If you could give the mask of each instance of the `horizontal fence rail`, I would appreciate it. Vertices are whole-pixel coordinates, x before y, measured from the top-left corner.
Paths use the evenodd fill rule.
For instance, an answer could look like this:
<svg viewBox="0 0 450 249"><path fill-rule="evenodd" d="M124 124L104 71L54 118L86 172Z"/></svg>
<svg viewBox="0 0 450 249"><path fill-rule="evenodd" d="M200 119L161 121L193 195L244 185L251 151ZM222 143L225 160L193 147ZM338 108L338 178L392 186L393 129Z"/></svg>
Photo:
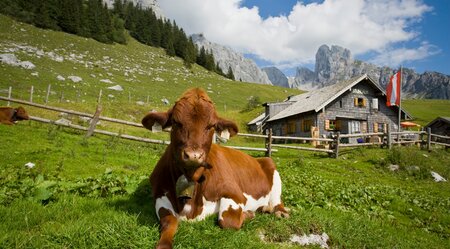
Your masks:
<svg viewBox="0 0 450 249"><path fill-rule="evenodd" d="M0 100L2 100L17 103L31 106L43 109L85 117L94 118L96 114L92 114L81 112L55 107L44 105L22 100L9 98L4 97L0 96ZM170 144L170 141L159 140L140 137L97 129L93 129L92 132L94 133L106 135L119 137L125 139L149 143L156 144L161 144L166 145ZM84 126L67 123L59 122L39 117L34 116L30 116L31 120L44 123L53 124L60 126L67 127L88 132L89 128ZM130 126L143 128L142 124L106 117L102 116L98 116L98 120L101 120L125 125ZM266 148L242 147L243 146L223 146L240 150L266 152L269 150ZM250 134L241 134L240 132L239 136L251 137L268 138L264 135ZM277 152L277 150L272 149L273 152Z"/></svg>
<svg viewBox="0 0 450 249"><path fill-rule="evenodd" d="M237 135L242 137L253 138L263 138L265 142L262 148L236 146L224 146L227 147L242 150L265 152L268 157L273 152L279 151L273 147L280 148L319 152L327 153L337 158L339 154L339 149L342 148L372 146L385 146L390 149L392 144L417 144L422 146L426 146L427 150L431 151L431 145L438 145L446 148L450 148L450 137L431 133L431 129L424 131L391 131L389 126L387 132L348 134L341 134L338 132L328 138L297 137L287 136L273 136L270 128L267 135L239 133ZM4 97L0 96L0 100L22 104L48 110L71 114L73 115L91 118L91 122L90 127L86 127L69 123L64 123L30 115L31 120L40 122L53 124L80 130L86 131L90 134L95 133L123 138L125 139L149 143L166 145L170 144L170 141L146 138L102 130L95 129L96 123L100 120L121 124L128 126L143 128L142 124L108 117L100 116L102 108L98 105L96 112L92 114L39 104L28 101ZM298 146L273 143L278 140L291 141L299 141L322 142L325 144L315 147ZM347 138L370 138L377 137L378 141L370 142L348 143L342 143L340 139Z"/></svg>
<svg viewBox="0 0 450 249"><path fill-rule="evenodd" d="M66 109L39 104L32 102L15 99L7 98L0 96L0 100L3 100L17 103L32 106L43 109L49 110L66 113L79 116L92 118L94 114L85 113ZM127 125L132 126L139 127L143 127L143 125L142 124L123 120L100 116L99 119L105 121Z"/></svg>

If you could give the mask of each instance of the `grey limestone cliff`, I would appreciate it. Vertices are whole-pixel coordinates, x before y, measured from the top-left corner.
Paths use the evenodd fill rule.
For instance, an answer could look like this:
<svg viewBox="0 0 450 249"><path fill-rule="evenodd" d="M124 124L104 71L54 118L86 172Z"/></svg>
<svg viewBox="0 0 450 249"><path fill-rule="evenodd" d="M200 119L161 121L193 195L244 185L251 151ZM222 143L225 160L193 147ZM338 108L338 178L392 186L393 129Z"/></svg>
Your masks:
<svg viewBox="0 0 450 249"><path fill-rule="evenodd" d="M240 81L264 84L272 84L268 77L266 73L259 68L254 61L246 58L241 54L235 51L230 48L208 41L202 34L195 34L191 36L193 41L199 48L204 47L207 51L211 51L213 54L216 62L224 73L227 73L230 67L232 70L236 81Z"/></svg>
<svg viewBox="0 0 450 249"><path fill-rule="evenodd" d="M282 86L280 87L290 88L290 86L288 80L286 76L282 71L275 67L264 67L266 68L262 68L262 69L267 75L269 79L272 83L273 85Z"/></svg>
<svg viewBox="0 0 450 249"><path fill-rule="evenodd" d="M326 45L322 45L318 50L316 54L316 62L314 72L306 68L298 68L295 78L292 81L291 87L308 90L322 87L363 74L367 74L384 88L388 84L390 76L397 70L387 67L380 67L376 65L362 61L354 59L349 50L338 46L331 46L331 48ZM402 91L405 97L416 98L450 99L450 76L436 72L425 72L420 74L411 69L403 68L403 80Z"/></svg>
<svg viewBox="0 0 450 249"><path fill-rule="evenodd" d="M124 0L122 1L129 2L134 2L132 3L136 6L140 6L144 9L151 8L155 14L158 18L165 18L165 17L161 9L157 0ZM115 0L103 0L103 2L107 4L108 8L112 8Z"/></svg>

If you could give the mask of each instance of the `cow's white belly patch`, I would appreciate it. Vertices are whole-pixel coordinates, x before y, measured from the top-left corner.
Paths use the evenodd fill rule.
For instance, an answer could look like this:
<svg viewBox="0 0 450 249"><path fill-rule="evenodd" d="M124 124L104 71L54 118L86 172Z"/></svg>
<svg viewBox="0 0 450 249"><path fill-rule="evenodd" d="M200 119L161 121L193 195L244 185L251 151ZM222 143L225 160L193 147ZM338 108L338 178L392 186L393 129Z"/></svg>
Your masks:
<svg viewBox="0 0 450 249"><path fill-rule="evenodd" d="M181 220L196 221L204 220L207 216L215 214L219 212L219 202L207 201L204 196L203 198L203 207L202 211L199 215L192 219L188 219L186 216L187 212L188 213L192 210L192 206L190 204L186 204L183 209L179 217Z"/></svg>
<svg viewBox="0 0 450 249"><path fill-rule="evenodd" d="M155 208L159 219L159 208L165 208L171 212L178 218L182 220L195 221L204 220L208 215L219 214L219 219L222 219L222 213L230 208L236 210L240 208L244 211L255 211L262 207L265 212L272 212L275 206L281 204L281 191L282 193L281 179L279 174L275 169L273 176L273 184L271 190L268 194L257 199L246 193L243 193L246 199L246 203L236 203L233 199L227 198L222 198L217 202L207 200L203 196L203 206L202 211L199 215L192 219L188 219L185 215L191 212L192 208L191 204L186 204L180 214L175 213L174 209L168 198L164 196L157 198Z"/></svg>
<svg viewBox="0 0 450 249"><path fill-rule="evenodd" d="M168 210L174 215L176 216L178 214L176 214L170 201L166 195L165 195L161 197L156 199L155 208L156 213L158 217L158 219L160 219L159 214L159 210L162 208L164 208Z"/></svg>

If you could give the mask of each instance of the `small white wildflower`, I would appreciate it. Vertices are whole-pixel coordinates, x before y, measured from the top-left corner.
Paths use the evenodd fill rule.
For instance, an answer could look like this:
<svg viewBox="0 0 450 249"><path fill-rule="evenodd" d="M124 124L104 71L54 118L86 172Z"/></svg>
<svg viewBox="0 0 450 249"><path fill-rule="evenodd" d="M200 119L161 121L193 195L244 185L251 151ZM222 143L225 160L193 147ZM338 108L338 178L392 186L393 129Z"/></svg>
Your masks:
<svg viewBox="0 0 450 249"><path fill-rule="evenodd" d="M29 162L25 164L26 167L30 169L34 167L35 165L35 163Z"/></svg>

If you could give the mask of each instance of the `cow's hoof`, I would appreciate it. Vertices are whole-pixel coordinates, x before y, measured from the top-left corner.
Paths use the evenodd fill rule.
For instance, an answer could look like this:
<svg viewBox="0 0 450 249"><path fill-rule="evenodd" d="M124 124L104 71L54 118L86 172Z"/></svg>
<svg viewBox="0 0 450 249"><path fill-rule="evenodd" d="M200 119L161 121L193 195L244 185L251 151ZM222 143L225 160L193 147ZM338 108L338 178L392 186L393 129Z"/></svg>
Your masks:
<svg viewBox="0 0 450 249"><path fill-rule="evenodd" d="M251 211L246 211L245 213L244 211L245 219L253 219L255 217L255 213Z"/></svg>
<svg viewBox="0 0 450 249"><path fill-rule="evenodd" d="M156 249L172 249L172 245L165 243L159 243L156 247Z"/></svg>
<svg viewBox="0 0 450 249"><path fill-rule="evenodd" d="M276 217L281 218L289 218L290 216L288 212L284 211L277 211L274 213Z"/></svg>

